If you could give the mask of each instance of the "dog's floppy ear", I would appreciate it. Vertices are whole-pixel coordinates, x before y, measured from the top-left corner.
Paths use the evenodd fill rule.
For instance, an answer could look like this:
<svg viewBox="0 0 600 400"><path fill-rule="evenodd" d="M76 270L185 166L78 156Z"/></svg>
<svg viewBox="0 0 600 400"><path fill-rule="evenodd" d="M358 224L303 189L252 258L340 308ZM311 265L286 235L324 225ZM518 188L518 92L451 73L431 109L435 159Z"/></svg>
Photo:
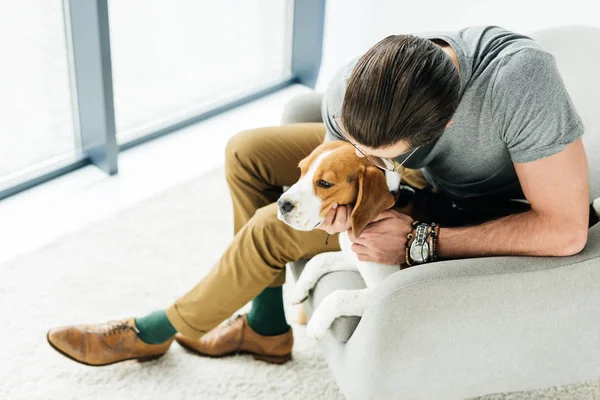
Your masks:
<svg viewBox="0 0 600 400"><path fill-rule="evenodd" d="M355 237L359 237L362 232L369 223L378 215L383 211L393 206L395 202L394 196L390 192L386 181L385 174L379 168L367 166L360 171L358 175L358 183L359 187L357 200L351 215L352 230Z"/></svg>

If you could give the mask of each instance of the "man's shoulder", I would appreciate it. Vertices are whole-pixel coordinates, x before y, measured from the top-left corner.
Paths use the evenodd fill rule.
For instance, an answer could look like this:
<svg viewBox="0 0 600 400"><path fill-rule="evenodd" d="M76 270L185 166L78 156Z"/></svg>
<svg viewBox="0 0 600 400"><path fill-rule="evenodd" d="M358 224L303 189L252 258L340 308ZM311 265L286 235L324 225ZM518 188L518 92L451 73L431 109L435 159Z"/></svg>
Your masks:
<svg viewBox="0 0 600 400"><path fill-rule="evenodd" d="M529 90L537 86L537 81L545 88L550 83L562 78L558 72L555 57L549 52L538 46L519 46L499 59L495 78L493 84L492 94L498 94L502 92L513 95L522 90Z"/></svg>
<svg viewBox="0 0 600 400"><path fill-rule="evenodd" d="M328 86L328 90L332 90L341 93L345 92L345 87L348 80L354 68L360 57L361 56L355 56L341 65L337 70L330 81Z"/></svg>
<svg viewBox="0 0 600 400"><path fill-rule="evenodd" d="M341 105L345 93L347 81L360 56L357 56L345 62L341 67L340 66L330 81L325 91L322 103L322 110L323 118L325 119L334 113Z"/></svg>
<svg viewBox="0 0 600 400"><path fill-rule="evenodd" d="M495 25L488 25L484 26L475 26L464 28L456 34L463 42L467 48L466 55L473 60L475 69L481 65L485 67L499 67L518 68L528 63L539 64L537 63L546 64L553 62L553 56L530 36Z"/></svg>

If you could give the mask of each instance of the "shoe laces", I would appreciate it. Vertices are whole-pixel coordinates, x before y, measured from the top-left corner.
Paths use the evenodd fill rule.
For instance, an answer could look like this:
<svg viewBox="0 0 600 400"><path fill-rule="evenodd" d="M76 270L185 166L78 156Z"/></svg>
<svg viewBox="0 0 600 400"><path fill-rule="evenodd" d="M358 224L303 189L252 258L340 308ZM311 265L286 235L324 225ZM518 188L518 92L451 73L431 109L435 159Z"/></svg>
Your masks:
<svg viewBox="0 0 600 400"><path fill-rule="evenodd" d="M133 330L137 333L139 333L139 330L134 326L127 324L127 322L123 321L109 321L108 324L109 325L104 332L103 331L104 336L109 336L118 333L124 332L128 330Z"/></svg>

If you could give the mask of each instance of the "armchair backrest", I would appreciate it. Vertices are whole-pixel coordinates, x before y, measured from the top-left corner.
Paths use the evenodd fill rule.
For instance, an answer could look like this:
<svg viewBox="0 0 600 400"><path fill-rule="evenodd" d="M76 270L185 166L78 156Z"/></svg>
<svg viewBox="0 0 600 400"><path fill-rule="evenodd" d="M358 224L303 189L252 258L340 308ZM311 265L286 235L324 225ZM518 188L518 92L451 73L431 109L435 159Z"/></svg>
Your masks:
<svg viewBox="0 0 600 400"><path fill-rule="evenodd" d="M583 137L589 168L591 199L600 198L600 72L600 28L585 26L565 26L536 31L529 35L554 56L566 87L585 126L585 132Z"/></svg>

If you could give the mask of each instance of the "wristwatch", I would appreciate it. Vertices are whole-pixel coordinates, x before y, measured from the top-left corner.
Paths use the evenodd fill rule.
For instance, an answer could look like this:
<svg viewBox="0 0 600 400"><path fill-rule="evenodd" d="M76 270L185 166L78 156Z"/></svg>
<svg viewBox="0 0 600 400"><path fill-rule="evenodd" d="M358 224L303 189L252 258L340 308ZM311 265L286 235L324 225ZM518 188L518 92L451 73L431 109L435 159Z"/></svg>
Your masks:
<svg viewBox="0 0 600 400"><path fill-rule="evenodd" d="M429 245L426 240L427 236L427 230L429 226L427 223L419 223L416 228L415 238L412 243L410 247L409 253L411 258L415 264L422 264L430 261L430 252Z"/></svg>

